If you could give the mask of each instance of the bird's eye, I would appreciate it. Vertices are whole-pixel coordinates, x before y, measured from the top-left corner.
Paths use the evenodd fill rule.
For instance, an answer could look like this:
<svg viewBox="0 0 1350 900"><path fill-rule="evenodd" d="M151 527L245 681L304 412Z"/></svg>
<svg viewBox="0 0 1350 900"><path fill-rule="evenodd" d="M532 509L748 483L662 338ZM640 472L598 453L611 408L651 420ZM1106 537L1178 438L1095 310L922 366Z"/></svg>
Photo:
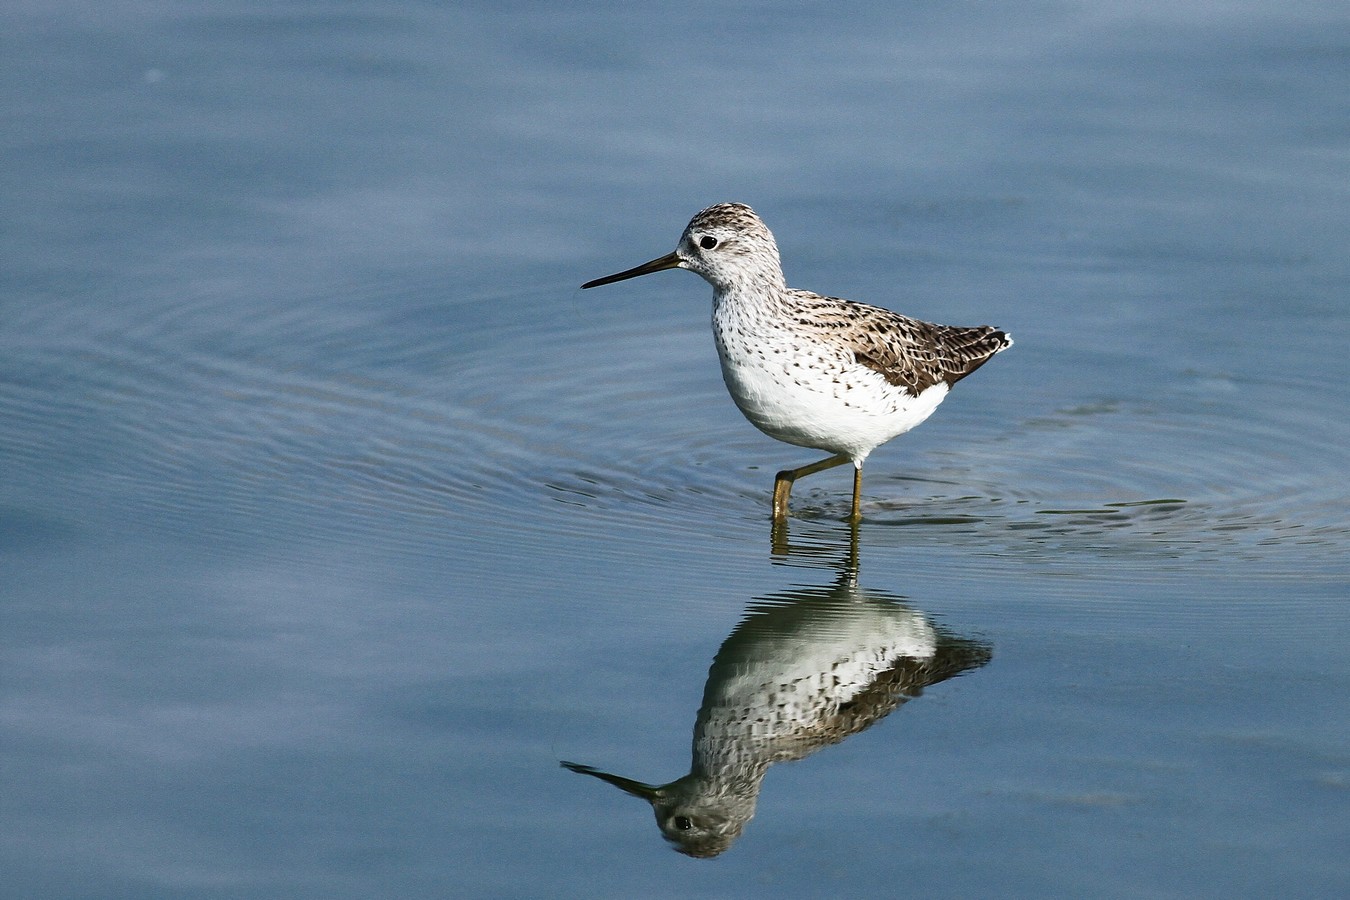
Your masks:
<svg viewBox="0 0 1350 900"><path fill-rule="evenodd" d="M676 829L682 831L690 830L693 826L692 822L688 817L682 816L678 816L674 818L673 823ZM709 238L705 238L706 241L711 241L715 244L715 239Z"/></svg>
<svg viewBox="0 0 1350 900"><path fill-rule="evenodd" d="M702 249L709 250L713 249L718 245L718 241L714 236L708 235L703 235L699 241L699 245Z"/></svg>

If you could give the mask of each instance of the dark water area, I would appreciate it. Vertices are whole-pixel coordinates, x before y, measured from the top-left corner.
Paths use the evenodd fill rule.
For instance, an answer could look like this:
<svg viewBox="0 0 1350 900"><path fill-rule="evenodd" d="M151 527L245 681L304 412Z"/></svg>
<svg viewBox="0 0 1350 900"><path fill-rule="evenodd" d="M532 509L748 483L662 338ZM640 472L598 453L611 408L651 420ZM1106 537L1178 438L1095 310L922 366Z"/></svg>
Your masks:
<svg viewBox="0 0 1350 900"><path fill-rule="evenodd" d="M18 897L721 896L1343 896L1350 892L1350 450L1350 15L1341 4L881 5L830 13L767 5L250 6L202 4L16 4L0 16L0 638L0 893ZM750 202L776 233L789 283L942 322L1005 327L1018 343L956 388L931 420L870 456L855 530L844 469L799 482L786 529L769 527L772 474L816 457L758 434L727 399L708 329L709 288L680 271L582 293L578 284L670 251L691 214L724 199Z"/></svg>

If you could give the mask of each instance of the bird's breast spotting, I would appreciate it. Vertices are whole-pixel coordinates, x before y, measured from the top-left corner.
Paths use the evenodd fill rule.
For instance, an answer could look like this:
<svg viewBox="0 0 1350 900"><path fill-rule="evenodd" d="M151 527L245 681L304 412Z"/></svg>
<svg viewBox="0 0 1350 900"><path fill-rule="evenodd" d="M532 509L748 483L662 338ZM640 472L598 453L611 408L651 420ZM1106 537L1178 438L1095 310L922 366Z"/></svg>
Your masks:
<svg viewBox="0 0 1350 900"><path fill-rule="evenodd" d="M750 333L743 323L731 317L715 317L713 329L724 380L733 400L748 420L767 435L791 444L845 454L860 463L876 446L918 425L934 411L949 390L941 381L915 395L906 388L889 383L880 373L860 363L846 345L835 341L805 341L795 332L770 326Z"/></svg>

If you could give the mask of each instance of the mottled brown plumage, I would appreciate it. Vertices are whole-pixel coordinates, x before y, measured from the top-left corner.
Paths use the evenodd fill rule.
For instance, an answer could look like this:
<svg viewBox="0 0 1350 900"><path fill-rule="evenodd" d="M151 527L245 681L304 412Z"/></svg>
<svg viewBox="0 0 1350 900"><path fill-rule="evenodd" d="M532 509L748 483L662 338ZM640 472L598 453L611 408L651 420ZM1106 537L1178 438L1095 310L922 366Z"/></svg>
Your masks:
<svg viewBox="0 0 1350 900"><path fill-rule="evenodd" d="M1004 332L990 326L969 327L940 325L912 318L880 307L797 289L788 289L800 312L796 322L802 329L816 332L819 340L846 348L858 363L878 373L891 385L906 388L914 397L940 382L950 386L971 373L1013 342Z"/></svg>

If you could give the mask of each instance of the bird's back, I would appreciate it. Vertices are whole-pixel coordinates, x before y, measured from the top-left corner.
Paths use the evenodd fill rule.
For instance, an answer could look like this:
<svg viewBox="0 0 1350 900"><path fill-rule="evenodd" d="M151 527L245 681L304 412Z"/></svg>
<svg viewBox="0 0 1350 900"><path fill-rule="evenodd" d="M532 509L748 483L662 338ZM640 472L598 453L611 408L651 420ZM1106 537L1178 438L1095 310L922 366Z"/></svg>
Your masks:
<svg viewBox="0 0 1350 900"><path fill-rule="evenodd" d="M994 355L1012 344L1012 339L1005 332L990 326L969 327L934 324L863 303L818 295L808 291L793 289L788 294L794 308L797 327L810 328L821 341L844 345L858 364L878 373L890 384L917 396L940 382L950 386L977 369Z"/></svg>

